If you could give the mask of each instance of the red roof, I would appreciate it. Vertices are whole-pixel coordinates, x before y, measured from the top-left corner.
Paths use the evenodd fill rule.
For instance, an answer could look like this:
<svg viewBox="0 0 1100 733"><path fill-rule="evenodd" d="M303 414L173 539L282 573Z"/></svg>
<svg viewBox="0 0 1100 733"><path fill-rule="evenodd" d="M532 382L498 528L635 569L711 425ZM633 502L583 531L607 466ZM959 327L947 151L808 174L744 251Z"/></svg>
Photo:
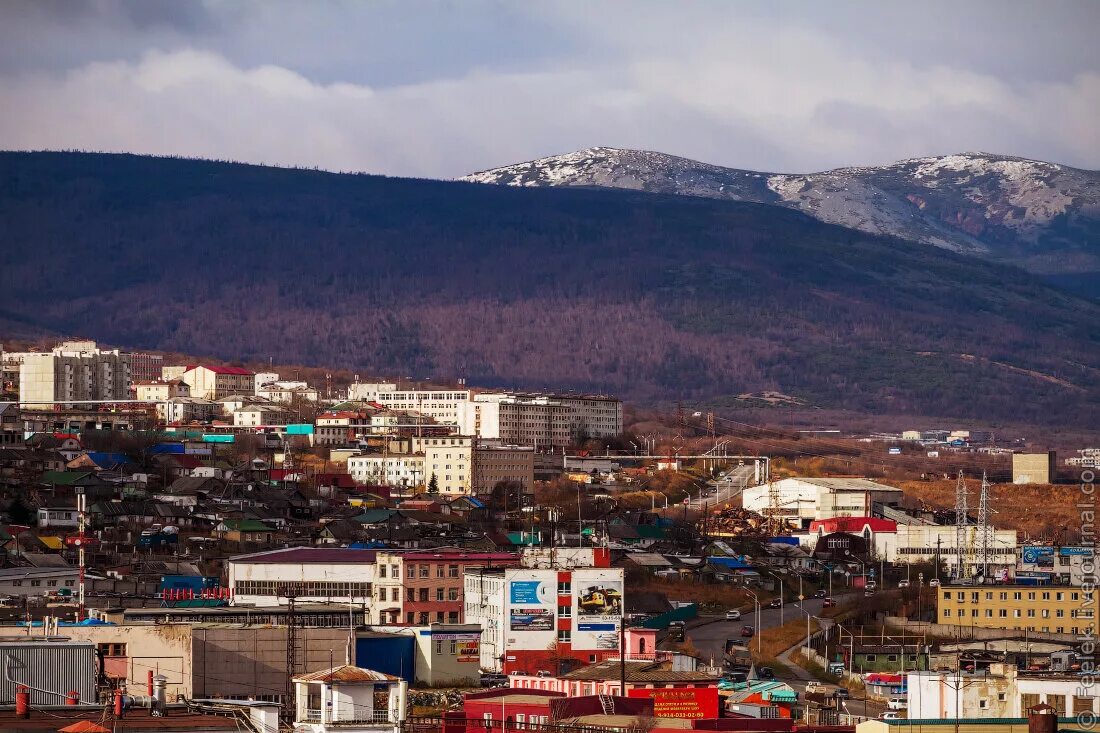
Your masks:
<svg viewBox="0 0 1100 733"><path fill-rule="evenodd" d="M201 367L218 374L252 376L255 374L248 369L240 367L222 366L200 365L186 365L186 371L190 371Z"/></svg>
<svg viewBox="0 0 1100 733"><path fill-rule="evenodd" d="M817 532L832 533L836 532L861 533L868 525L873 533L897 533L897 525L896 521L870 517L839 517L830 519L814 520L811 524L809 530L812 534Z"/></svg>

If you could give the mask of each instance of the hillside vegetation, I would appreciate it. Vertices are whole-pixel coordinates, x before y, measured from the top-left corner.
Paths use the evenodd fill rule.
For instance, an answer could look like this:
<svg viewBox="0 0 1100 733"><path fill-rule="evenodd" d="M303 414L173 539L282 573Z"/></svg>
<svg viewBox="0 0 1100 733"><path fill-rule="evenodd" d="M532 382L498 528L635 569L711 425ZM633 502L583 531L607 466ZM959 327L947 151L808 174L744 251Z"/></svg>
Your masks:
<svg viewBox="0 0 1100 733"><path fill-rule="evenodd" d="M206 161L79 153L0 153L0 322L131 346L259 361L326 365L416 377L465 376L473 384L610 390L635 399L701 398L732 401L742 394L775 390L818 408L1086 424L1098 405L1100 305L1051 289L1024 272L937 249L827 225L796 212L752 204L616 191L512 188L282 169Z"/></svg>

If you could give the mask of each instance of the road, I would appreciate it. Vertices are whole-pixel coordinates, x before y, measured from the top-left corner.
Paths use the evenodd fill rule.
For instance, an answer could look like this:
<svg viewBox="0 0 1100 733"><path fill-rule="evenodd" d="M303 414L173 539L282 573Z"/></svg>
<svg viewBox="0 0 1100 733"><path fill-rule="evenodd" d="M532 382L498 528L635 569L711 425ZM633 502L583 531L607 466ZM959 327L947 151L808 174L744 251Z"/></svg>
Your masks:
<svg viewBox="0 0 1100 733"><path fill-rule="evenodd" d="M720 616L713 622L688 629L688 635L693 645L708 662L712 660L720 665L724 652L725 640L732 638L741 638L740 633L743 625L754 625L754 609L742 609L743 618L738 621L726 621ZM797 603L789 603L781 609L761 609L761 628L765 629L775 627L796 618L805 621L806 616ZM853 715L863 717L878 717L884 709L883 705L874 701L851 699L845 703L846 711ZM796 677L786 677L780 669L776 676L786 682L799 693L801 699L805 699L806 684L809 680ZM803 601L805 611L814 616L821 616L823 600L810 598ZM830 693L837 689L836 685L824 683Z"/></svg>
<svg viewBox="0 0 1100 733"><path fill-rule="evenodd" d="M714 484L709 483L700 495L693 496L687 500L689 509L699 509L721 507L728 503L734 506L741 506L740 495L743 489L751 483L754 476L754 465L748 464L731 468L725 475L725 479Z"/></svg>

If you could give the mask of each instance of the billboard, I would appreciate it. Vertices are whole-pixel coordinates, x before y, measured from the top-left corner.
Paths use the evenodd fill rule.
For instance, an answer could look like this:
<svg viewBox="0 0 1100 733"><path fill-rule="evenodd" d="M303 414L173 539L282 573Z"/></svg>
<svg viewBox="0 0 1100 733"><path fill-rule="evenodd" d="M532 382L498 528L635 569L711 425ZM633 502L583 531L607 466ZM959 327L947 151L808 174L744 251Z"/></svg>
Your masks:
<svg viewBox="0 0 1100 733"><path fill-rule="evenodd" d="M1022 554L1022 562L1025 564L1033 564L1042 567L1053 567L1053 563L1054 549L1049 546L1024 546Z"/></svg>
<svg viewBox="0 0 1100 733"><path fill-rule="evenodd" d="M535 650L546 650L556 639L557 585L557 572L552 570L508 569L505 576L505 618L507 643L508 649Z"/></svg>
<svg viewBox="0 0 1100 733"><path fill-rule="evenodd" d="M696 719L716 719L719 715L718 692L717 686L708 688L673 688L651 689L629 689L627 695L632 698L652 698L654 702L654 717L663 718Z"/></svg>
<svg viewBox="0 0 1100 733"><path fill-rule="evenodd" d="M613 650L619 648L619 627L624 611L624 597L623 572L621 568L588 568L573 570L572 584L574 627L572 634L573 649L600 650Z"/></svg>

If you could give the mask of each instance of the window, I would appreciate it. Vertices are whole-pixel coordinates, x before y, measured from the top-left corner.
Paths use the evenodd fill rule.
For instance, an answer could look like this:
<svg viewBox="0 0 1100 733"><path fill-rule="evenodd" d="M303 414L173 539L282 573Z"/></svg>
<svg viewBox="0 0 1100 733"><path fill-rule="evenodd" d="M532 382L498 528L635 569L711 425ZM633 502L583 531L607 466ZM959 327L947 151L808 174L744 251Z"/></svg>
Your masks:
<svg viewBox="0 0 1100 733"><path fill-rule="evenodd" d="M557 631L557 638L558 642L563 643L571 643L571 631L567 629L563 629Z"/></svg>
<svg viewBox="0 0 1100 733"><path fill-rule="evenodd" d="M395 602L399 602L400 596L400 588L396 587L391 587L391 601Z"/></svg>
<svg viewBox="0 0 1100 733"><path fill-rule="evenodd" d="M419 591L419 598L420 602L429 602L429 589L425 588L421 588Z"/></svg>
<svg viewBox="0 0 1100 733"><path fill-rule="evenodd" d="M410 625L414 624L414 613L410 611L410 612L407 613L407 623Z"/></svg>
<svg viewBox="0 0 1100 733"><path fill-rule="evenodd" d="M407 590L407 601L411 602L415 602L416 598L415 599L416 591L412 587Z"/></svg>
<svg viewBox="0 0 1100 733"><path fill-rule="evenodd" d="M416 578L416 567L410 564L407 568L407 578Z"/></svg>
<svg viewBox="0 0 1100 733"><path fill-rule="evenodd" d="M430 622L430 615L428 611L424 611L419 613L419 621L420 625L428 625Z"/></svg>
<svg viewBox="0 0 1100 733"><path fill-rule="evenodd" d="M867 654L865 657L866 662L871 663L876 661L876 655L872 654Z"/></svg>
<svg viewBox="0 0 1100 733"><path fill-rule="evenodd" d="M459 601L459 589L456 587L452 587L448 589L448 601Z"/></svg>
<svg viewBox="0 0 1100 733"><path fill-rule="evenodd" d="M571 618L571 605L559 605L558 610L558 614L560 618Z"/></svg>
<svg viewBox="0 0 1100 733"><path fill-rule="evenodd" d="M1038 694L1022 693L1020 694L1021 710L1026 710L1039 704L1040 700Z"/></svg>
<svg viewBox="0 0 1100 733"><path fill-rule="evenodd" d="M126 644L122 643L101 643L97 645L100 655L106 657L113 657L126 656Z"/></svg>
<svg viewBox="0 0 1100 733"><path fill-rule="evenodd" d="M572 593L570 581L558 581L558 595L568 595Z"/></svg>
<svg viewBox="0 0 1100 733"><path fill-rule="evenodd" d="M459 577L459 567L456 563L455 565L448 565L448 577L455 578Z"/></svg>
<svg viewBox="0 0 1100 733"><path fill-rule="evenodd" d="M444 577L444 565L440 564L436 566L436 578L440 578Z"/></svg>
<svg viewBox="0 0 1100 733"><path fill-rule="evenodd" d="M435 599L438 602L442 602L444 599L444 590L441 586L440 588L436 588Z"/></svg>
<svg viewBox="0 0 1100 733"><path fill-rule="evenodd" d="M1066 696L1064 695L1047 694L1046 699L1046 703L1055 709L1058 716L1066 716Z"/></svg>
<svg viewBox="0 0 1100 733"><path fill-rule="evenodd" d="M379 566L379 578L387 578L387 572L388 566L384 564Z"/></svg>
<svg viewBox="0 0 1100 733"><path fill-rule="evenodd" d="M419 574L419 578L426 578L430 577L430 567L426 564L420 565Z"/></svg>
<svg viewBox="0 0 1100 733"><path fill-rule="evenodd" d="M988 700L984 698L980 698L978 704L979 709L987 709L988 707Z"/></svg>
<svg viewBox="0 0 1100 733"><path fill-rule="evenodd" d="M1093 712L1094 698L1074 695L1073 698L1073 709L1072 714L1076 715L1087 712Z"/></svg>

